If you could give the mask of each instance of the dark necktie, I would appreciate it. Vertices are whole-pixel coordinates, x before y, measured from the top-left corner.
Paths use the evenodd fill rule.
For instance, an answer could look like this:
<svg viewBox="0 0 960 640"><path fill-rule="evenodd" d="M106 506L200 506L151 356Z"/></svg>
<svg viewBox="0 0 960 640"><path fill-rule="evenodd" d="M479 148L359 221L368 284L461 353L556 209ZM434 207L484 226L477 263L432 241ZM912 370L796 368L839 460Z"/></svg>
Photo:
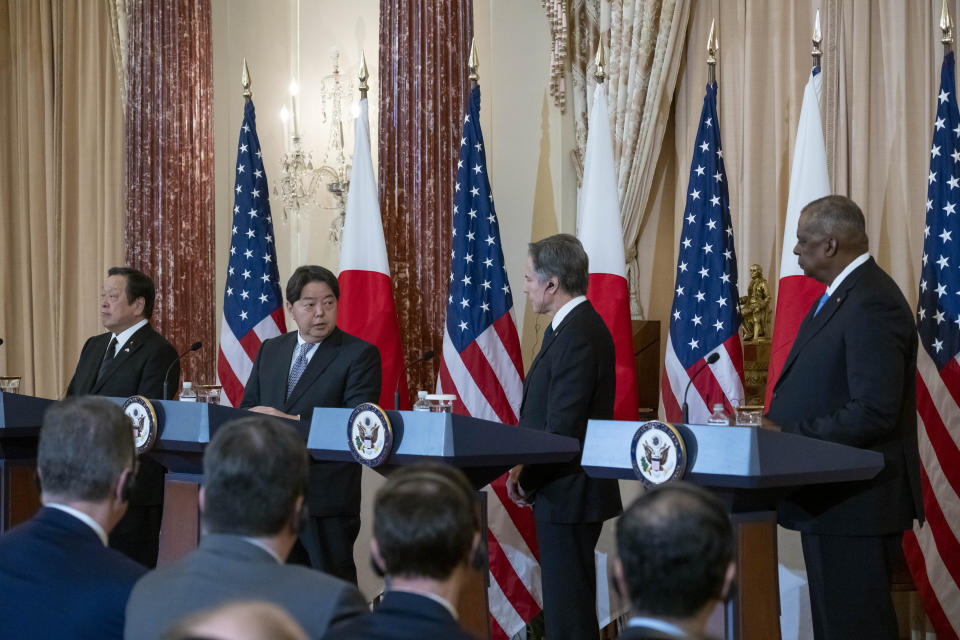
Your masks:
<svg viewBox="0 0 960 640"><path fill-rule="evenodd" d="M116 337L112 337L98 371L97 380L99 382L105 372L115 358L117 342Z"/></svg>
<svg viewBox="0 0 960 640"><path fill-rule="evenodd" d="M544 351L552 340L554 336L554 330L553 326L551 322L547 327L544 334L541 346L540 353Z"/></svg>

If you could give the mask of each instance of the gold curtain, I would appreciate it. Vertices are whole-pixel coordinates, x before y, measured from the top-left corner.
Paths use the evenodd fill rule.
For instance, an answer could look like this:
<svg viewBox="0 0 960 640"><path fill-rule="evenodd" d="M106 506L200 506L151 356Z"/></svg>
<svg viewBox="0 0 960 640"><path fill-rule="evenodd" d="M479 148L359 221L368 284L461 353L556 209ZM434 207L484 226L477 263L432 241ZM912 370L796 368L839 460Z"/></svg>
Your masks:
<svg viewBox="0 0 960 640"><path fill-rule="evenodd" d="M22 392L49 397L62 396L85 339L101 330L97 296L107 268L123 260L123 117L119 77L111 50L110 14L106 3L81 0L0 0L0 115L0 336L6 341L0 348L0 372L23 376Z"/></svg>
<svg viewBox="0 0 960 640"><path fill-rule="evenodd" d="M646 205L672 102L686 34L690 0L624 0L604 6L599 0L575 0L572 5L572 57L571 72L577 147L571 153L579 176L583 174L582 160L586 147L588 112L596 83L594 55L602 28L601 13L609 10L609 32L604 34L604 44L607 49L605 90L607 95L613 140L628 280L630 285L632 315L643 317L637 294L642 277L637 245L645 220Z"/></svg>

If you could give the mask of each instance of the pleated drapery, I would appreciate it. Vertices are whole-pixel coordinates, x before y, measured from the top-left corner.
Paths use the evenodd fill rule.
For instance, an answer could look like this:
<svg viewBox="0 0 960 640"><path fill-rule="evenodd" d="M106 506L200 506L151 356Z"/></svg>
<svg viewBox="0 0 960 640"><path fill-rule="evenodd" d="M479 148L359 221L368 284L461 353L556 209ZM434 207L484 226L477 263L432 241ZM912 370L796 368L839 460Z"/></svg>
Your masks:
<svg viewBox="0 0 960 640"><path fill-rule="evenodd" d="M134 0L128 3L127 30L127 52L128 74L126 115L127 263L153 277L157 287L157 301L151 322L180 352L199 339L204 345L202 352L184 361L182 380L212 383L217 349L215 335L214 190L211 19L210 0Z"/></svg>
<svg viewBox="0 0 960 640"><path fill-rule="evenodd" d="M434 389L442 343L442 329L446 314L447 286L450 263L453 192L463 115L469 85L467 64L472 33L472 0L380 0L379 101L379 142L378 146L380 202L404 349L408 361L419 357L424 351L432 350L438 355L430 362L406 369L410 390Z"/></svg>

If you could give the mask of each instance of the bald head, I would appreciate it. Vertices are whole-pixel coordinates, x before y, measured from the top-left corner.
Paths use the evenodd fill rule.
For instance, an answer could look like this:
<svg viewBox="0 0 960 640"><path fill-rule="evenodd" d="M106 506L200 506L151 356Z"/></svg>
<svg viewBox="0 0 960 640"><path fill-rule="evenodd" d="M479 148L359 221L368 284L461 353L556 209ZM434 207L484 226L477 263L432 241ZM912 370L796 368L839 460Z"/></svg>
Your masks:
<svg viewBox="0 0 960 640"><path fill-rule="evenodd" d="M868 240L866 232L864 215L856 203L844 196L831 195L813 201L804 208L798 221L797 244L794 249L801 267L806 275L828 285L851 262L860 255L868 251Z"/></svg>

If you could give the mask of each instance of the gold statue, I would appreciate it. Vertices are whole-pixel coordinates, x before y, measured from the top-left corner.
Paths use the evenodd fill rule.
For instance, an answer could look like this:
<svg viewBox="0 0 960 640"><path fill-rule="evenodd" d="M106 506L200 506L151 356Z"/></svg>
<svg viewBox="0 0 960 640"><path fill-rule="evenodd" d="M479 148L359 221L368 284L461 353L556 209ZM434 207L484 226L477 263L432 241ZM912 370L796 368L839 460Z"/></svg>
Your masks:
<svg viewBox="0 0 960 640"><path fill-rule="evenodd" d="M760 265L754 263L750 268L750 280L747 295L740 298L740 302L742 321L741 325L745 341L749 343L768 342L767 327L769 319L769 309L770 299L767 283L763 276Z"/></svg>

